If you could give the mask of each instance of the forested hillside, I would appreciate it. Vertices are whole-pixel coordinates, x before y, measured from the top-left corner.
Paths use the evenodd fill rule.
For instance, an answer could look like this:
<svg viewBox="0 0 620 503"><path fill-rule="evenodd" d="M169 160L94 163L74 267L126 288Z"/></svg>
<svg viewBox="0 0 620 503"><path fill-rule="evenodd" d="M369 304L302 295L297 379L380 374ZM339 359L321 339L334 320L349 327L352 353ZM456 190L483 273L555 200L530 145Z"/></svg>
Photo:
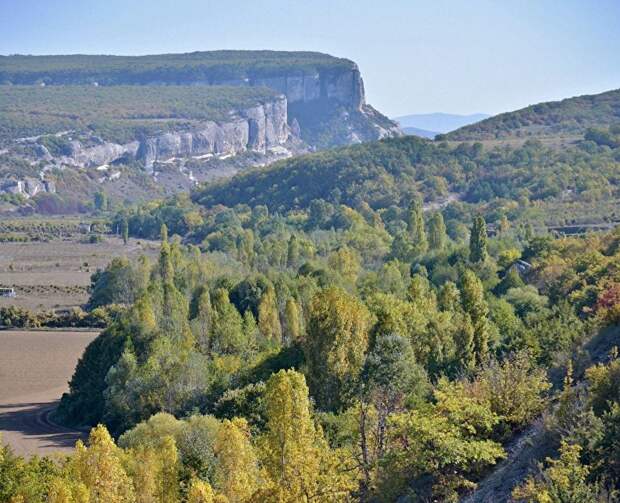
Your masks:
<svg viewBox="0 0 620 503"><path fill-rule="evenodd" d="M430 206L447 205L447 214L462 211L468 206L485 206L495 222L505 213L510 219L549 225L620 218L617 208L608 205L618 199L620 187L620 149L616 130L591 130L585 139L562 151L545 147L534 140L516 148L500 147L485 150L480 144L462 144L455 146L411 137L387 140L314 154L276 163L265 168L248 172L221 183L208 185L194 194L194 200L207 207L221 204L232 207L238 204L265 205L273 211L285 212L317 206L319 202L329 205L345 204L356 208L364 202L388 218L417 193L423 194L425 202Z"/></svg>
<svg viewBox="0 0 620 503"><path fill-rule="evenodd" d="M467 141L519 138L565 136L579 136L584 134L589 127L607 127L620 125L620 90L614 90L595 95L587 95L565 99L561 101L540 103L517 111L500 114L477 123L461 128L446 135L441 135L440 139Z"/></svg>
<svg viewBox="0 0 620 503"><path fill-rule="evenodd" d="M118 208L108 224L128 244L130 237L159 239L159 252L151 258L117 258L91 276L90 298L81 319L107 325L82 356L53 420L75 427L92 427L89 438L65 458L19 458L7 446L0 451L0 502L248 503L455 502L475 495L478 486L493 500L529 503L617 503L620 473L616 459L620 444L620 360L617 349L620 319L620 227L606 232L581 232L617 224L620 175L620 131L601 119L559 150L531 138L517 147L395 138L287 159L168 199ZM517 474L502 479L499 490L489 486L499 462L510 463L529 439L535 439ZM41 319L24 310L8 313L25 327ZM175 113L175 97L158 103L157 114ZM118 106L134 114L144 104L121 99ZM186 113L200 114L205 103ZM573 228L579 236L561 236Z"/></svg>

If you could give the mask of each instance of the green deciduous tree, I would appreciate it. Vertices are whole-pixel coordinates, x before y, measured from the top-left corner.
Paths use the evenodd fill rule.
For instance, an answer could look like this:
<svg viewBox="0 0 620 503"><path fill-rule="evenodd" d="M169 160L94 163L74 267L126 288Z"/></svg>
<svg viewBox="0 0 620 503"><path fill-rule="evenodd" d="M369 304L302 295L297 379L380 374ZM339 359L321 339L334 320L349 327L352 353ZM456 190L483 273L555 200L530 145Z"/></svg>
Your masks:
<svg viewBox="0 0 620 503"><path fill-rule="evenodd" d="M366 307L354 297L334 286L320 292L314 297L311 303L305 347L309 383L319 406L326 409L332 409L340 406L343 393L357 376L363 364L368 343L368 334L370 326L370 316Z"/></svg>
<svg viewBox="0 0 620 503"><path fill-rule="evenodd" d="M411 343L404 337L394 334L381 334L376 337L373 347L367 356L359 381L358 429L359 429L358 456L362 471L362 477L360 486L361 500L366 502L373 487L378 464L385 455L387 439L389 434L389 416L397 411L402 410L407 396L421 395L427 389L427 379L424 370L416 363Z"/></svg>
<svg viewBox="0 0 620 503"><path fill-rule="evenodd" d="M296 235L292 234L289 239L288 243L287 260L287 267L294 268L298 267L300 258L300 247L298 239Z"/></svg>
<svg viewBox="0 0 620 503"><path fill-rule="evenodd" d="M221 288L215 291L213 302L213 316L211 342L211 350L217 353L233 353L238 352L244 349L245 340L243 328L243 321L241 316L233 304L230 303L228 293L225 289Z"/></svg>
<svg viewBox="0 0 620 503"><path fill-rule="evenodd" d="M581 447L563 442L560 448L560 457L556 459L547 458L547 466L538 477L529 477L525 483L514 490L512 496L516 501L531 503L571 503L615 501L617 499L605 497L601 484L593 484L589 482L590 467L581 463L580 458Z"/></svg>
<svg viewBox="0 0 620 503"><path fill-rule="evenodd" d="M211 346L211 332L214 314L210 294L208 289L204 288L200 292L194 306L194 315L190 323L192 332L197 345L201 352L208 354Z"/></svg>
<svg viewBox="0 0 620 503"><path fill-rule="evenodd" d="M475 342L475 331L469 314L463 313L455 321L456 328L455 335L456 352L457 366L461 371L468 372L472 371L475 367L476 363Z"/></svg>
<svg viewBox="0 0 620 503"><path fill-rule="evenodd" d="M440 501L456 501L459 490L473 487L469 473L483 466L493 464L505 454L500 445L486 438L499 419L484 403L463 397L462 390L441 380L435 394L436 404L428 408L413 410L394 415L391 419L390 448L385 460L378 492L381 501L393 501L409 489L409 495L413 501L423 501L433 499Z"/></svg>

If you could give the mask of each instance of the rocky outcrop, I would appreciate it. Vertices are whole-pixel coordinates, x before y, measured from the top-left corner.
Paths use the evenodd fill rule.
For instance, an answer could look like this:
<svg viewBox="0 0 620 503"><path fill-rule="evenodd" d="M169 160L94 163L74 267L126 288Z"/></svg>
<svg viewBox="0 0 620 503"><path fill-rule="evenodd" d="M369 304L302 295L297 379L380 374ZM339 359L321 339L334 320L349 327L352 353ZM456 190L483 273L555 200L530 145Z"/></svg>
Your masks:
<svg viewBox="0 0 620 503"><path fill-rule="evenodd" d="M140 146L140 142L136 141L122 145L110 142L103 142L98 145L86 147L78 140L74 140L70 142L70 154L61 157L57 159L53 159L46 158L47 161L56 161L60 164L84 167L93 167L107 164L123 157L135 158Z"/></svg>
<svg viewBox="0 0 620 503"><path fill-rule="evenodd" d="M25 177L24 179L18 180L11 179L2 181L0 181L0 194L14 194L23 196L27 199L43 192L55 193L56 191L55 185L52 181L40 180L30 177Z"/></svg>
<svg viewBox="0 0 620 503"><path fill-rule="evenodd" d="M305 103L318 100L332 100L351 109L360 110L365 103L364 87L360 72L356 65L349 69L342 69L298 75L285 75L252 79L248 81L249 85L262 86L271 88L286 95L290 104L301 102Z"/></svg>
<svg viewBox="0 0 620 503"><path fill-rule="evenodd" d="M270 148L284 144L288 140L289 130L287 125L286 100L283 96L275 102L262 105L245 110L231 117L231 121L223 123L206 122L199 127L187 132L172 132L147 139L140 144L136 157L144 161L146 167L150 168L155 161L161 161L176 157L182 157L210 155L233 155L246 151L252 151L264 154Z"/></svg>
<svg viewBox="0 0 620 503"><path fill-rule="evenodd" d="M283 95L269 102L262 103L244 110L231 112L229 120L224 122L204 121L187 130L171 131L123 144L98 140L96 145L88 146L78 140L69 141L69 154L54 159L46 148L37 144L34 150L42 161L81 167L94 167L106 165L122 158L142 161L149 172L155 162L178 158L201 156L226 156L248 151L266 154L268 150L286 144L291 133L287 124L287 101Z"/></svg>
<svg viewBox="0 0 620 503"><path fill-rule="evenodd" d="M366 103L364 85L358 66L351 62L349 66L313 72L297 72L263 77L232 80L212 80L209 84L247 86L262 86L271 88L285 95L289 106L289 118L292 128L306 141L315 146L320 147L374 140L403 135L398 125ZM313 140L319 135L327 140L317 145ZM337 128L332 127L335 116L339 123ZM208 82L193 82L194 85L204 85ZM342 135L342 128L347 128L347 133Z"/></svg>

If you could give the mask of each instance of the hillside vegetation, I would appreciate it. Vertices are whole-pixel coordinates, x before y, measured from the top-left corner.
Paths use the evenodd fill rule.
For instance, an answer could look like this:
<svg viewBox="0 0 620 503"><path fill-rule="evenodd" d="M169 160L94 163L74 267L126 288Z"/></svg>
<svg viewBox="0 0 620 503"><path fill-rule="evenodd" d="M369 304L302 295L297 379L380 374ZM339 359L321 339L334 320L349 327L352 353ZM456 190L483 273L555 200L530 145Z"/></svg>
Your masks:
<svg viewBox="0 0 620 503"><path fill-rule="evenodd" d="M460 141L468 141L502 139L517 137L521 138L566 135L582 135L589 127L608 127L620 124L620 90L612 90L601 94L580 96L559 101L542 103L511 112L501 114L441 136L440 139Z"/></svg>
<svg viewBox="0 0 620 503"><path fill-rule="evenodd" d="M494 219L506 213L512 219L523 221L532 218L550 223L579 218L584 208L618 199L620 195L620 149L609 147L609 139L617 137L603 130L597 144L594 137L562 151L552 150L533 140L517 148L483 149L480 144L452 146L411 137L386 140L323 152L276 163L263 169L250 171L218 184L208 185L194 194L194 200L207 207L220 204L231 207L238 204L265 205L272 211L284 212L306 208L319 201L356 207L363 203L389 214L395 212L390 208L401 207L417 193L423 194L426 203L445 204L456 199L471 205L490 205L497 210ZM573 204L573 209L558 214L553 208ZM618 218L602 209L598 218ZM456 211L459 204L447 207Z"/></svg>
<svg viewBox="0 0 620 503"><path fill-rule="evenodd" d="M185 82L203 81L208 82L273 76L288 73L300 75L332 70L354 68L354 63L349 60L315 52L273 51L245 51L224 50L216 51L138 56L77 55L41 56L0 56L0 84L32 84L42 82L58 84L86 84L94 82L104 85L133 84L145 84L161 82L173 82L181 84Z"/></svg>

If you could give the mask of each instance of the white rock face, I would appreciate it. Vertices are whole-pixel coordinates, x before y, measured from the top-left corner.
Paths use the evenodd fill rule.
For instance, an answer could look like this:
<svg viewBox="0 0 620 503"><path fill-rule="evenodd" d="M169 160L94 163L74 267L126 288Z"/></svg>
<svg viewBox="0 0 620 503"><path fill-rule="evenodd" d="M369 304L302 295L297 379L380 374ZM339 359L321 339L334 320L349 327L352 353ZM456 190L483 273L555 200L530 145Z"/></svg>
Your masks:
<svg viewBox="0 0 620 503"><path fill-rule="evenodd" d="M283 96L274 101L256 106L233 114L229 122L219 123L208 121L189 132L176 133L172 132L147 139L141 143L136 155L137 158L143 160L148 170L155 161L163 161L175 157L198 157L210 154L218 156L225 155L233 155L249 150L265 154L269 148L286 143L290 133L287 123L287 99Z"/></svg>
<svg viewBox="0 0 620 503"><path fill-rule="evenodd" d="M147 171L152 172L152 167L155 162L162 162L174 158L214 156L230 156L247 151L253 151L265 154L271 147L285 145L291 132L287 124L287 101L284 95L275 99L244 110L231 112L229 120L225 122L205 121L187 131L169 132L124 144L105 142L92 146L86 147L78 140L70 141L70 154L54 159L45 147L38 145L39 149L35 149L39 160L54 161L61 165L91 168L99 168L122 158L128 158L143 161Z"/></svg>
<svg viewBox="0 0 620 503"><path fill-rule="evenodd" d="M7 180L0 182L0 193L11 194L18 194L23 196L27 199L43 192L48 192L52 193L56 192L54 183L50 181L39 180L31 177L26 177L19 180Z"/></svg>
<svg viewBox="0 0 620 503"><path fill-rule="evenodd" d="M355 67L348 70L330 71L306 75L286 75L275 77L259 78L251 81L251 85L268 87L285 94L290 104L301 102L309 102L322 99L332 99L347 107L358 110L365 104L364 85L359 70Z"/></svg>

